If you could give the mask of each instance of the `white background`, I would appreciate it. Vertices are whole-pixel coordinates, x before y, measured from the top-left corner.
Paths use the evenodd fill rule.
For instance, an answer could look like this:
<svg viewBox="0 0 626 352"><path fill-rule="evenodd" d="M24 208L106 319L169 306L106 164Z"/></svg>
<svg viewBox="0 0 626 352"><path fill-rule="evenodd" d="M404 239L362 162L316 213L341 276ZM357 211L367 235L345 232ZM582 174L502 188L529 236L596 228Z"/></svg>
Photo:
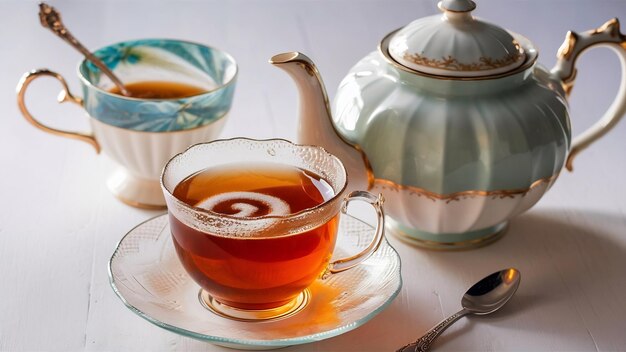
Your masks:
<svg viewBox="0 0 626 352"><path fill-rule="evenodd" d="M86 144L49 135L28 125L16 108L15 87L23 72L44 66L64 75L78 96L79 85L74 71L81 56L38 24L36 1L0 1L0 264L0 350L98 351L177 350L219 351L223 348L176 335L152 325L127 310L109 287L106 264L118 240L133 226L159 213L131 208L117 201L106 189L105 178L114 165L105 155L98 155ZM512 221L511 228L501 240L485 248L460 252L433 252L407 246L392 236L388 238L402 256L404 284L401 294L385 311L357 330L318 343L287 348L283 351L391 351L416 338L441 319L460 309L460 297L472 282L497 269L513 265L522 271L522 284L517 294L506 307L492 316L463 318L434 344L438 351L474 350L603 351L626 350L626 162L626 121L575 160L575 173L563 172L555 185L534 209ZM275 53L297 50L308 54L318 65L332 99L342 77L357 60L376 49L379 40L387 33L419 17L438 13L435 1L366 1L352 0L330 1L58 1L51 3L62 12L65 24L85 45L93 49L122 40L151 37L179 38L205 43L230 52L239 62L240 73L233 107L222 136L281 137L294 140L297 118L297 92L287 75L266 62ZM626 1L574 0L478 0L477 15L531 38L540 51L539 61L550 68L567 30L582 31L598 27L613 16L626 20ZM579 62L579 75L571 98L573 128L575 135L593 123L610 103L617 89L620 71L618 61L607 48L589 51ZM29 92L28 103L35 115L55 126L76 129L88 129L87 119L77 106L55 104L58 83L40 80Z"/></svg>

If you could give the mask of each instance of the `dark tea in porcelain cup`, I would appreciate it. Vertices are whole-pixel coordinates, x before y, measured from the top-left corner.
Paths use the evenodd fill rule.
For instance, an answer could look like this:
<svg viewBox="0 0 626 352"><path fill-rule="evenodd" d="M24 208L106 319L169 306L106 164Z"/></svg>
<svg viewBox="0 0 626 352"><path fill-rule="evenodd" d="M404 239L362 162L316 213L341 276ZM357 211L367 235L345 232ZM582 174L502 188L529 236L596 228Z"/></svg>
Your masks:
<svg viewBox="0 0 626 352"><path fill-rule="evenodd" d="M116 43L96 50L94 54L106 64L124 83L131 96L122 96L111 80L89 61L85 60L79 63L77 73L82 91L82 98L72 94L65 79L59 74L44 68L25 73L18 85L18 104L25 119L37 128L52 134L88 142L98 153L102 151L119 166L107 178L107 186L115 196L124 202L137 207L163 209L165 205L159 182L159 178L164 164L173 156L193 144L216 139L222 130L232 103L238 70L234 58L226 52L200 44L180 40L164 39L141 39ZM72 102L82 107L89 117L91 131L86 133L62 130L42 123L29 110L26 103L26 92L32 82L41 77L52 77L60 82L62 89L58 102Z"/></svg>

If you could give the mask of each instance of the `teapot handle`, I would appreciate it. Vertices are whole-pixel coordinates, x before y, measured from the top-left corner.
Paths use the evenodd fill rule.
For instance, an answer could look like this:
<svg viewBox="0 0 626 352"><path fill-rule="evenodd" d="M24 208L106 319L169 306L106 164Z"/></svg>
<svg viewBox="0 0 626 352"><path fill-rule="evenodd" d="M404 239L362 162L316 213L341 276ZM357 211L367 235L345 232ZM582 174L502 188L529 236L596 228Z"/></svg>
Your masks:
<svg viewBox="0 0 626 352"><path fill-rule="evenodd" d="M621 33L619 19L615 18L608 21L597 29L584 32L580 34L570 31L567 34L564 42L560 48L557 55L558 60L555 66L550 72L560 79L567 95L571 92L576 76L577 71L575 66L577 58L588 48L596 46L606 46L612 49L616 53L620 60L622 72L620 87L616 97L611 105L602 117L592 126L574 139L566 163L566 167L569 171L573 171L573 159L582 151L613 128L626 113L626 36Z"/></svg>

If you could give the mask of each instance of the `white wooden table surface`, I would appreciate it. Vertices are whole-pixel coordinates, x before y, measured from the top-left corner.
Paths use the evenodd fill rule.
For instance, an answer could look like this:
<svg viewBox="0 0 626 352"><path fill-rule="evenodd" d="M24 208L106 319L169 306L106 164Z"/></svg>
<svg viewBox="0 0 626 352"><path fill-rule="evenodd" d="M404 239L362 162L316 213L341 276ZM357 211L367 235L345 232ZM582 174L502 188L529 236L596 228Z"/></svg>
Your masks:
<svg viewBox="0 0 626 352"><path fill-rule="evenodd" d="M109 286L106 265L116 243L132 226L159 213L126 207L106 190L105 179L113 163L85 144L48 135L30 126L20 115L16 106L15 87L22 72L44 66L62 73L76 92L79 86L74 72L80 56L39 25L35 1L0 0L0 285L0 350L5 351L122 351L225 350L220 347L176 335L148 323L125 308ZM391 351L419 336L437 322L460 308L460 296L472 282L497 269L514 265L522 271L522 283L518 293L505 308L490 317L462 319L433 345L440 351L626 351L626 125L626 121L577 159L575 173L563 172L558 182L534 209L512 221L512 227L501 240L485 248L461 252L432 252L407 246L390 236L389 240L402 256L404 284L400 295L384 312L354 331L322 342L288 348L283 351ZM278 52L299 50L316 60L332 98L340 81L352 64L375 48L384 34L417 18L437 13L435 0L389 1L294 1L290 0L240 1L57 1L51 3L63 12L64 23L91 49L131 38L156 37L180 38L206 43L230 52L241 66L234 105L222 137L242 136L295 138L297 94L289 77L266 62ZM626 0L478 0L478 15L529 37L540 50L540 62L550 67L568 29L582 31L597 27L613 16L626 20ZM609 50L599 48L582 57L572 99L572 121L575 134L592 124L610 103L619 82L619 62ZM59 84L50 80L35 84L28 97L33 111L45 121L66 128L87 129L87 119L79 108L54 103Z"/></svg>

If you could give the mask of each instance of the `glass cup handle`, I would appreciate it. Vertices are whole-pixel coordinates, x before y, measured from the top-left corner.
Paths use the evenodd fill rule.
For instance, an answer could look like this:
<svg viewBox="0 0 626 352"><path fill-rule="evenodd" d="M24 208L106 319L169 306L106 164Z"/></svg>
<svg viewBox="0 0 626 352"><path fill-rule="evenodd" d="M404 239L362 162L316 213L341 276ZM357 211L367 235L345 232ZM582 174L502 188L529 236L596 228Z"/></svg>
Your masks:
<svg viewBox="0 0 626 352"><path fill-rule="evenodd" d="M385 232L385 222L383 206L384 199L381 193L377 196L365 191L352 191L344 200L341 211L343 214L347 214L347 207L350 202L357 200L366 202L373 206L376 212L377 218L377 224L374 237L368 246L359 253L352 256L336 260L329 264L327 273L333 274L345 271L354 267L369 258L380 246L383 240Z"/></svg>
<svg viewBox="0 0 626 352"><path fill-rule="evenodd" d="M84 103L82 99L71 94L68 86L64 78L58 73L45 69L39 69L25 73L20 80L17 86L17 100L18 106L24 118L34 126L46 132L56 135L75 139L83 141L89 144L95 148L98 154L100 151L100 146L93 134L89 134L62 130L47 126L35 119L27 108L25 102L25 95L29 84L37 78L44 76L49 76L57 79L61 84L63 89L59 94L57 99L59 103L72 102L82 107Z"/></svg>

